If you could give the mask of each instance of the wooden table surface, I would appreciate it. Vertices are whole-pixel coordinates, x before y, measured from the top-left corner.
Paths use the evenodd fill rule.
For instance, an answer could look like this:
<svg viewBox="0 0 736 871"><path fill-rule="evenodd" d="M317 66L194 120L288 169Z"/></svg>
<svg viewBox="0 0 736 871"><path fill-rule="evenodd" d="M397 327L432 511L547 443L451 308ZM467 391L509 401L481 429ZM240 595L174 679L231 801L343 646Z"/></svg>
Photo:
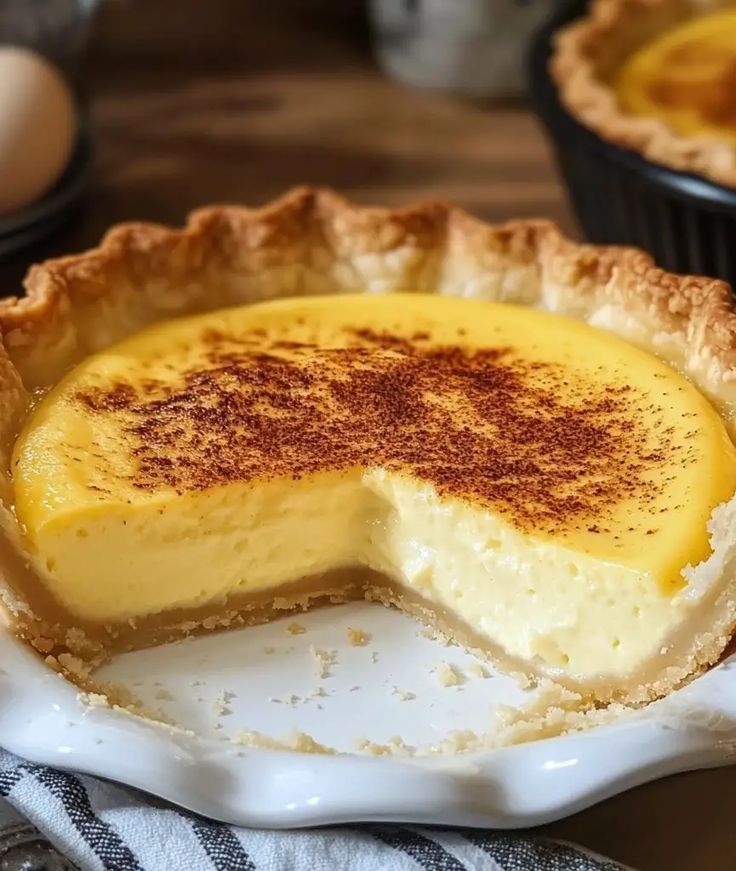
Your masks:
<svg viewBox="0 0 736 871"><path fill-rule="evenodd" d="M49 242L0 266L0 290L12 293L31 261L92 246L111 223L136 218L180 224L189 209L212 202L264 203L296 183L328 184L365 203L402 204L416 198L439 197L453 200L489 219L546 215L573 226L539 126L523 106L496 107L413 91L394 85L376 70L367 46L350 31L320 27L309 18L295 26L291 19L247 17L237 0L190 3L184 21L175 0L157 0L155 18L167 22L167 38L163 45L149 17L131 13L133 4L114 0L102 8L83 73L83 88L89 99L96 154L95 178L86 207L80 218ZM228 28L222 21L236 19Z"/></svg>
<svg viewBox="0 0 736 871"><path fill-rule="evenodd" d="M93 246L107 227L118 220L141 219L181 224L188 209L212 202L262 203L293 185L305 182L335 186L358 201L399 205L419 196L448 198L491 220L533 215L556 218L572 234L576 229L540 128L525 106L496 106L407 89L388 81L375 67L364 38L342 6L333 5L329 15L304 18L297 3L285 17L278 3L264 21L252 21L240 0L188 4L175 0L147 4L110 0L96 24L82 81L89 97L96 152L95 176L85 209L71 225L43 245L0 266L3 293L15 293L29 262ZM682 775L642 787L540 831L552 836L569 839L646 871L717 871L736 868L736 829L730 804L731 789L736 792L736 768Z"/></svg>

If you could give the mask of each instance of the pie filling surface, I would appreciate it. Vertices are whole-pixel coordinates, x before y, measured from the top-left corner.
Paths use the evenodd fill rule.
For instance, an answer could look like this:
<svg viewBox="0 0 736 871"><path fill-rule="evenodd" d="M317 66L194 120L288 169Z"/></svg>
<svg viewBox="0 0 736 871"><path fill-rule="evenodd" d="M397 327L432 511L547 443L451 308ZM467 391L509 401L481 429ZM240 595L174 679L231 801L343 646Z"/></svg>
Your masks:
<svg viewBox="0 0 736 871"><path fill-rule="evenodd" d="M736 9L732 8L690 19L665 31L636 51L623 65L615 81L615 90L624 109L636 115L660 118L668 123L673 130L685 136L707 135L736 144Z"/></svg>
<svg viewBox="0 0 736 871"><path fill-rule="evenodd" d="M584 687L603 679L620 687L658 672L664 651L688 648L726 582L720 572L696 573L711 555L708 521L736 489L736 453L720 416L693 385L668 365L624 340L577 321L523 307L419 294L306 297L229 309L160 324L83 361L39 402L17 441L12 462L15 508L36 573L69 622L113 626L172 612L185 613L259 594L271 598L303 580L361 567L470 631L475 639L532 673L568 677Z"/></svg>

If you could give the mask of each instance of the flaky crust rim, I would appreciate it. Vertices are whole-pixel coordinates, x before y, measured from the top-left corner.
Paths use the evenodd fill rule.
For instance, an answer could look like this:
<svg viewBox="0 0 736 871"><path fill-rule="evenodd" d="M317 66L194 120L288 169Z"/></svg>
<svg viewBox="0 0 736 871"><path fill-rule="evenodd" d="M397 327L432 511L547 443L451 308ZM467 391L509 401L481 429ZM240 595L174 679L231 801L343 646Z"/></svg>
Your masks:
<svg viewBox="0 0 736 871"><path fill-rule="evenodd" d="M26 296L0 299L0 385L49 386L80 359L152 322L180 314L281 296L339 292L426 291L534 305L607 328L667 359L723 406L728 418L736 405L736 308L729 284L716 279L670 274L656 267L649 255L636 248L596 246L569 241L550 221L528 220L491 225L443 202L426 202L394 209L354 205L330 190L302 187L261 208L214 206L193 212L182 230L144 223L124 223L111 229L96 249L32 266L25 281Z"/></svg>
<svg viewBox="0 0 736 871"><path fill-rule="evenodd" d="M559 30L554 36L550 69L562 102L571 114L607 142L638 152L650 160L676 170L697 174L723 186L736 187L736 151L730 143L709 137L684 136L674 131L665 121L654 118L633 116L622 109L613 90L600 76L601 64L613 66L644 39L680 20L734 4L721 0L592 0L585 16Z"/></svg>

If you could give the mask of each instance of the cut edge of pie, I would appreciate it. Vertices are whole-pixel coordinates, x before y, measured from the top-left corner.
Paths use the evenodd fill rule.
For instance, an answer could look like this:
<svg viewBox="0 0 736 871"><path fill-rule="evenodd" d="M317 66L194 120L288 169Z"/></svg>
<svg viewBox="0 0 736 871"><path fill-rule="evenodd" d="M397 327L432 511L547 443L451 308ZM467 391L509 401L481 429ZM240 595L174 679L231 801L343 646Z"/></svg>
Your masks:
<svg viewBox="0 0 736 871"><path fill-rule="evenodd" d="M685 135L676 131L663 119L630 114L622 107L610 79L631 52L667 28L690 18L734 6L721 0L699 3L694 0L593 0L584 16L554 33L550 70L563 104L580 121L604 140L639 153L648 159L676 170L694 173L724 186L736 187L736 150L731 142L704 135Z"/></svg>
<svg viewBox="0 0 736 871"><path fill-rule="evenodd" d="M182 231L144 223L120 225L109 232L98 249L32 267L26 282L27 296L0 301L0 391L3 401L0 427L3 467L0 516L5 541L0 555L6 611L13 630L46 658L49 664L84 686L90 665L98 664L115 643L54 619L54 608L40 600L31 602L7 578L13 560L21 573L23 548L13 511L9 461L14 439L36 392L54 384L76 363L147 325L179 315L288 296L356 292L379 294L408 290L522 304L569 316L616 334L662 358L684 374L716 404L732 435L736 402L736 308L725 282L662 272L641 250L594 246L568 241L551 222L521 221L492 226L446 204L429 202L399 209L354 206L330 190L298 188L264 208L216 207L195 211ZM598 693L596 701L643 702L665 694L719 660L736 626L736 543L730 533L736 512L736 499L716 508L710 526L713 555L696 568L707 586L709 576L728 577L704 626L687 626L693 641L672 657L634 689ZM342 601L352 595L344 583L320 579L306 588L208 613L164 627L151 625L150 643L183 636L198 629L258 622L315 600ZM476 642L458 627L403 597L403 591L361 578L354 583L363 596L392 602L475 648Z"/></svg>

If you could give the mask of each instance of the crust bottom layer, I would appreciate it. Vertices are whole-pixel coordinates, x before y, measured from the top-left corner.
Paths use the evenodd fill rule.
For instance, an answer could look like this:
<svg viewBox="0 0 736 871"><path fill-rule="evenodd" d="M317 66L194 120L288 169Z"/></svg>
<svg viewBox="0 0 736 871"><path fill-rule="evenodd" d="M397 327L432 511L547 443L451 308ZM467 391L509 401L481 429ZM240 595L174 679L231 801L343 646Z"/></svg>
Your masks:
<svg viewBox="0 0 736 871"><path fill-rule="evenodd" d="M12 630L45 659L46 663L82 688L95 690L96 686L91 677L93 670L116 655L208 633L266 623L299 611L362 600L394 607L414 618L445 640L460 644L527 685L548 679L580 695L582 709L612 703L643 705L686 683L717 662L736 625L736 581L720 594L710 614L709 629L695 634L691 625L682 626L657 656L643 664L636 674L605 676L581 682L572 675L542 669L537 663L516 659L451 613L368 568L346 568L294 582L276 590L258 591L195 609L173 610L114 625L86 624L74 625L73 619L58 610L53 620L46 602L44 620L5 596L5 603Z"/></svg>

